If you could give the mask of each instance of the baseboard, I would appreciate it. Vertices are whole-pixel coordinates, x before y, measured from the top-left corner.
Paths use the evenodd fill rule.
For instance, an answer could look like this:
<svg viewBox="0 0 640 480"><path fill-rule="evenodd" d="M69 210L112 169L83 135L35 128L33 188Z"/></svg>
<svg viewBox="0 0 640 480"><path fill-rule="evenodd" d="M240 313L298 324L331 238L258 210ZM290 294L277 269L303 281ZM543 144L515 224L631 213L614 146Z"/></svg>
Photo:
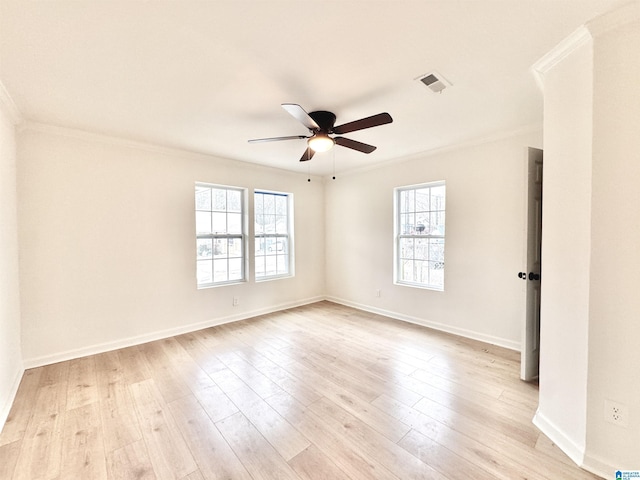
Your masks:
<svg viewBox="0 0 640 480"><path fill-rule="evenodd" d="M3 429L10 412L12 406L15 400L15 398L25 370L25 368L21 367L17 371L13 380L11 389L7 398L3 399L2 407L0 410L0 433Z"/></svg>
<svg viewBox="0 0 640 480"><path fill-rule="evenodd" d="M23 360L25 368L34 368L59 362L119 349L141 344L191 332L211 327L248 319L254 317L309 304L324 300L324 295L250 311L245 311L236 315L215 318L202 322L190 324L140 335L71 350Z"/></svg>
<svg viewBox="0 0 640 480"><path fill-rule="evenodd" d="M325 300L369 312L386 316L398 320L457 335L495 345L516 351L520 351L520 343L509 340L447 325L411 316L358 303L335 297L325 296L319 296L297 301L285 303L251 311L245 311L236 315L215 318L200 322L126 338L43 356L24 359L24 368L34 368L50 364L137 345L211 327L248 319L254 317Z"/></svg>
<svg viewBox="0 0 640 480"><path fill-rule="evenodd" d="M410 316L387 310L381 309L335 297L319 296L272 306L261 309L243 312L235 315L210 319L206 321L163 330L103 343L43 356L25 359L24 368L34 368L55 363L141 344L211 327L248 319L254 317L325 300L399 320L495 345L513 350L519 351L520 347L519 343L488 335Z"/></svg>
<svg viewBox="0 0 640 480"><path fill-rule="evenodd" d="M609 464L605 461L601 459L592 456L587 453L585 456L584 462L582 468L594 474L606 479L610 478L614 478L615 472L620 468Z"/></svg>
<svg viewBox="0 0 640 480"><path fill-rule="evenodd" d="M534 425L555 444L577 465L581 468L587 471L603 478L613 478L612 476L616 470L615 468L604 461L585 454L585 449L572 440L560 429L552 422L541 413L538 408L533 419Z"/></svg>
<svg viewBox="0 0 640 480"><path fill-rule="evenodd" d="M577 465L582 467L584 464L584 460L585 454L584 447L577 444L552 422L538 409L535 414L533 420L534 425L554 443Z"/></svg>
<svg viewBox="0 0 640 480"><path fill-rule="evenodd" d="M427 319L415 317L392 311L382 309L368 305L361 304L336 297L327 296L326 300L361 310L389 317L398 320L422 326L436 330L483 342L520 352L520 342L518 342L477 332L427 320Z"/></svg>

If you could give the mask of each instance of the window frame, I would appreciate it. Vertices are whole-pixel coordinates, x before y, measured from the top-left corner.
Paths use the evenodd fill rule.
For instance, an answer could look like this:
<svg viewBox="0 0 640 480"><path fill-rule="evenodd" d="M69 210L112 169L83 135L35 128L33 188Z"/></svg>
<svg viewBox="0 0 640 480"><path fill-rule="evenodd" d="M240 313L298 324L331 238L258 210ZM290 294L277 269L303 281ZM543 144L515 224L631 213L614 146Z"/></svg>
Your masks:
<svg viewBox="0 0 640 480"><path fill-rule="evenodd" d="M254 277L256 282L261 282L289 278L295 276L294 245L294 198L292 193L256 188L253 193L253 238L254 244L253 253ZM286 233L278 232L268 233L263 231L259 233L257 216L259 210L256 204L256 199L258 195L272 195L275 197L282 197L286 198ZM259 270L257 265L260 258L264 258L266 263L267 252L261 255L257 255L257 248L262 239L274 239L277 246L280 241L285 239L287 246L286 257L287 272L270 275L258 275ZM276 247L276 270L277 266L278 249ZM266 273L266 267L262 270ZM276 211L273 215L277 215Z"/></svg>
<svg viewBox="0 0 640 480"><path fill-rule="evenodd" d="M394 188L394 284L444 292L445 286L445 277L446 211L446 180L436 181ZM442 276L441 283L431 282L430 277L432 268L427 268L429 281L425 282L404 280L402 273L403 262L407 260L441 264ZM402 215L412 214L415 216L417 212L430 215L440 213L442 214L442 223L438 223L438 227L442 227L441 232L435 233L429 231L425 233L417 232L402 232ZM414 202L413 210L401 211L402 205L401 197L403 192L420 190L429 189L429 208L425 210L418 210ZM427 239L427 258L417 259L414 247L412 257L402 257L402 239ZM431 207L431 188L444 187L443 202L445 206L441 209ZM430 250L430 240L440 240L441 258L432 261Z"/></svg>
<svg viewBox="0 0 640 480"><path fill-rule="evenodd" d="M206 233L198 231L198 223L196 219L195 223L196 245L196 285L198 289L203 289L222 286L246 283L247 279L248 266L247 217L247 188L201 182L196 182L194 196L194 212L196 217L199 212L222 213L223 211L215 209L213 203L213 194L212 197L210 210L198 209L197 193L199 188L207 188L212 190L222 190L236 192L240 193L240 212L229 211L226 201L228 197L225 200L225 220L227 227L229 222L228 213L240 213L240 233L218 232L211 231ZM212 273L211 282L199 282L198 267L201 261L210 260L207 258L199 258L199 240L212 240L212 244L219 240L240 239L239 257L229 257L228 251L226 256L227 264L227 279L222 281L215 281L215 271L214 266L215 254L211 251ZM241 271L239 278L229 279L229 259L240 259ZM213 230L213 219L211 230Z"/></svg>

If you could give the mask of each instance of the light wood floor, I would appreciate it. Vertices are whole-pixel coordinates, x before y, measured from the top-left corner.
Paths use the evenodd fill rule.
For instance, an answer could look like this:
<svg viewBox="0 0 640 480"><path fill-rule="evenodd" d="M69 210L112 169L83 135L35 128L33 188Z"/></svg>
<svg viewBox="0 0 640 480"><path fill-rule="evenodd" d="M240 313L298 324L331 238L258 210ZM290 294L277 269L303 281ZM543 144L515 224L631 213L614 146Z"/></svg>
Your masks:
<svg viewBox="0 0 640 480"><path fill-rule="evenodd" d="M0 479L279 479L465 479L597 479L576 467L530 423L537 405L537 387L518 380L519 356L514 352L392 320L326 302L320 303L115 351L26 371L8 420L0 437Z"/></svg>

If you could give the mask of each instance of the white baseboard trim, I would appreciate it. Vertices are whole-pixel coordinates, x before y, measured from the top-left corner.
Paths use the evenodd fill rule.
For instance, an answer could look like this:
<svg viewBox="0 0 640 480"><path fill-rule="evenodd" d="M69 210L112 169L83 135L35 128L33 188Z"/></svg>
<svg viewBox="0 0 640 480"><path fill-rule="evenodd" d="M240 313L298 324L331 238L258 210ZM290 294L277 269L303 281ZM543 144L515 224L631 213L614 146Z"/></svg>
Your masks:
<svg viewBox="0 0 640 480"><path fill-rule="evenodd" d="M583 468L588 471L605 479L614 478L615 472L620 468L609 464L605 461L599 458L592 456L587 453L584 460L582 467Z"/></svg>
<svg viewBox="0 0 640 480"><path fill-rule="evenodd" d="M613 475L616 470L614 467L603 460L586 454L584 447L577 444L543 414L538 409L533 419L534 425L566 454L576 465L589 472L604 478L613 478Z"/></svg>
<svg viewBox="0 0 640 480"><path fill-rule="evenodd" d="M23 360L25 368L33 368L105 352L128 347L187 333L211 327L251 318L287 309L314 303L325 300L325 296L319 296L297 301L276 305L260 309L248 311L235 315L210 319L206 321L181 326L117 340L43 356Z"/></svg>
<svg viewBox="0 0 640 480"><path fill-rule="evenodd" d="M519 352L521 348L520 342L484 334L477 332L427 320L427 319L415 317L392 311L382 309L368 305L361 304L336 297L327 296L326 300L361 310L389 317L398 320L418 325L467 338L498 346Z"/></svg>
<svg viewBox="0 0 640 480"><path fill-rule="evenodd" d="M7 398L2 399L2 407L0 410L0 433L3 429L10 412L12 406L15 400L16 395L24 373L25 369L24 367L20 367L16 372L13 380L11 389Z"/></svg>
<svg viewBox="0 0 640 480"><path fill-rule="evenodd" d="M577 444L552 422L542 414L538 408L533 419L533 424L554 443L577 465L582 467L584 463L584 458L585 454L584 447Z"/></svg>
<svg viewBox="0 0 640 480"><path fill-rule="evenodd" d="M519 343L504 339L423 319L350 301L336 297L319 296L245 312L235 315L210 319L206 321L186 325L103 343L43 356L24 359L24 369L34 368L55 363L141 344L228 323L248 319L254 317L325 300L399 320L495 345L517 351L521 350Z"/></svg>

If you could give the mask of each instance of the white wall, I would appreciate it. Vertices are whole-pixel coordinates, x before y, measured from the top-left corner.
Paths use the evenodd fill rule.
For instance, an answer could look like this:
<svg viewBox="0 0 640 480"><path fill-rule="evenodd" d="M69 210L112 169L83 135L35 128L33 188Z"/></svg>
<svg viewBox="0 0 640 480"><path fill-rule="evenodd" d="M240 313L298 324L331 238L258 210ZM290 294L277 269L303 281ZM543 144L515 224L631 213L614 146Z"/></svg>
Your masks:
<svg viewBox="0 0 640 480"><path fill-rule="evenodd" d="M327 184L326 292L329 298L339 302L516 349L520 348L522 323L524 312L524 284L516 275L524 266L525 239L524 234L527 147L541 145L541 132L529 132L498 140L419 157L377 168L340 177ZM446 201L445 292L393 285L393 188L438 180L446 180ZM376 297L378 288L382 296Z"/></svg>
<svg viewBox="0 0 640 480"><path fill-rule="evenodd" d="M640 348L640 268L640 198L638 187L640 176L640 90L637 82L640 77L640 2L636 1L595 19L543 62L545 99L544 138L545 157L543 229L543 260L540 392L536 424L575 460L586 468L607 478L616 470L638 470L640 463ZM617 425L606 421L606 400L622 405L627 425Z"/></svg>
<svg viewBox="0 0 640 480"><path fill-rule="evenodd" d="M136 146L117 140L31 124L20 133L18 141L18 175L23 347L25 364L37 365L249 316L315 300L324 294L324 195L321 181L308 182L304 176L211 157ZM197 290L195 280L194 185L196 181L291 192L295 203L296 275L292 278L255 284L253 280L239 285ZM239 306L232 306L233 296L239 297Z"/></svg>
<svg viewBox="0 0 640 480"><path fill-rule="evenodd" d="M592 258L589 336L589 366L587 436L587 460L611 473L610 468L640 470L640 54L640 1L636 6L635 23L594 36L593 194L592 237ZM628 426L623 428L604 421L604 403L608 398L628 407Z"/></svg>
<svg viewBox="0 0 640 480"><path fill-rule="evenodd" d="M544 73L544 171L543 196L540 381L539 408L534 422L578 463L582 464L585 445L585 424L587 404L588 323L589 307L591 202L592 44L586 29L571 55Z"/></svg>
<svg viewBox="0 0 640 480"><path fill-rule="evenodd" d="M23 372L20 335L21 331L18 256L18 234L16 204L16 154L15 129L12 118L4 109L2 100L0 102L0 430L4 424L7 417L16 391ZM0 90L5 91L1 83Z"/></svg>

